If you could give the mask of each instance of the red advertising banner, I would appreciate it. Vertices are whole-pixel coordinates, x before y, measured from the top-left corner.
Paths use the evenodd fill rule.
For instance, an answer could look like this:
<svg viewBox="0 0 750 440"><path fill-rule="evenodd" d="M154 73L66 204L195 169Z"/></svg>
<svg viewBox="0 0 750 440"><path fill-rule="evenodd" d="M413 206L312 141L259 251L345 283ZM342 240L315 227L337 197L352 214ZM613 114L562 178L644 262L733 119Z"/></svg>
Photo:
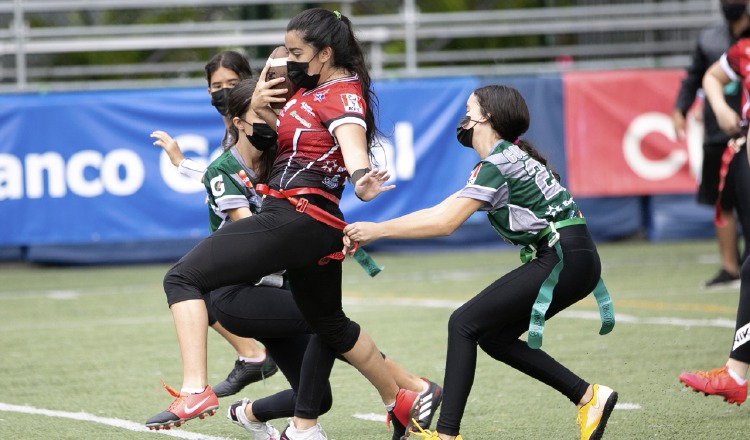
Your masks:
<svg viewBox="0 0 750 440"><path fill-rule="evenodd" d="M686 139L678 140L673 129L671 114L681 81L685 74L684 70L628 70L624 71L566 73L563 77L568 187L575 196L584 197L690 193L695 192L697 187L696 179L702 158L702 125L698 122L689 120Z"/></svg>

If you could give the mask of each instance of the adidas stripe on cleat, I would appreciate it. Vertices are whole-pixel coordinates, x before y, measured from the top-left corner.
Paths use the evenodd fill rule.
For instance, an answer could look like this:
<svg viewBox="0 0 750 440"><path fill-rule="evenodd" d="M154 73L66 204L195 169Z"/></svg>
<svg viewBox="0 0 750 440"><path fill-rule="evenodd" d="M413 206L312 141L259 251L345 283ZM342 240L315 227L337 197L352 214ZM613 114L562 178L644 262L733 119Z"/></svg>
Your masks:
<svg viewBox="0 0 750 440"><path fill-rule="evenodd" d="M705 372L699 370L692 373L683 372L679 377L680 382L691 388L696 392L703 392L706 396L711 395L720 395L727 403L735 403L739 406L746 401L748 385L746 380L743 384L738 384L736 380L729 374L728 367L726 367Z"/></svg>
<svg viewBox="0 0 750 440"><path fill-rule="evenodd" d="M415 424L414 420L417 415L419 408L419 396L416 392L404 389L399 389L396 399L394 408L388 412L386 423L389 424L394 420L399 422L400 426L394 423L394 431L403 427L405 435L407 438L409 433L414 428Z"/></svg>
<svg viewBox="0 0 750 440"><path fill-rule="evenodd" d="M154 416L147 420L146 425L149 429L154 430L169 429L183 425L186 422L195 418L203 418L214 415L218 407L218 399L212 390L210 386L206 387L203 392L196 394L179 393L164 383L163 384L168 392L176 398L169 407L168 409Z"/></svg>
<svg viewBox="0 0 750 440"><path fill-rule="evenodd" d="M421 378L428 386L427 390L419 395L418 408L417 416L415 418L419 426L424 429L429 429L434 416L438 409L442 400L443 394L442 388L435 383L423 377Z"/></svg>

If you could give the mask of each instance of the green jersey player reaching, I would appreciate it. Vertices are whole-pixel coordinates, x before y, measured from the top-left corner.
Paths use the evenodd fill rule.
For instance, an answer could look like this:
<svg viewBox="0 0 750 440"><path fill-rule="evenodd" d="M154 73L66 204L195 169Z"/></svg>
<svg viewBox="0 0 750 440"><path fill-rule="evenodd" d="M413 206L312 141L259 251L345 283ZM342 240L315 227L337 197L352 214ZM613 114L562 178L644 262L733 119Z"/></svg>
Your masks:
<svg viewBox="0 0 750 440"><path fill-rule="evenodd" d="M508 242L524 247L521 253L523 265L501 277L451 314L450 320L442 409L434 432L422 430L415 435L431 439L461 439L460 424L474 380L478 345L492 357L554 388L570 399L578 408L581 440L600 439L617 399L617 393L607 386L587 383L540 349L545 321L593 292L599 304L602 321L601 334L609 333L614 325L612 305L600 276L601 262L582 215L570 193L560 184L557 176L530 143L519 138L529 127L530 118L526 104L519 92L511 87L494 85L476 89L467 100L466 111L457 128L457 139L464 146L475 150L481 160L472 171L465 187L435 206L380 223L360 222L350 224L344 229L346 246L356 242L362 245L384 238L417 239L450 235L476 211L486 211L491 225ZM527 342L519 339L528 330Z"/></svg>

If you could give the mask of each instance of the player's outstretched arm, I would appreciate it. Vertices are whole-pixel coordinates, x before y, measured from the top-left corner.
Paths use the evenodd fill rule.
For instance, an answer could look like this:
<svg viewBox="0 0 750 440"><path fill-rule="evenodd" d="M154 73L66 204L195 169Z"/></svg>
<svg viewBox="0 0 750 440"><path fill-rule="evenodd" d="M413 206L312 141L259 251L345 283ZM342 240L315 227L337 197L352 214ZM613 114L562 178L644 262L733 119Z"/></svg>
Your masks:
<svg viewBox="0 0 750 440"><path fill-rule="evenodd" d="M153 143L153 145L161 147L169 157L171 163L175 166L178 167L184 158L184 156L177 142L167 133L160 130L153 131L150 136L150 137L157 139Z"/></svg>
<svg viewBox="0 0 750 440"><path fill-rule="evenodd" d="M364 245L383 238L400 239L419 239L449 236L475 212L482 206L482 202L471 198L461 197L457 193L450 196L438 205L411 213L397 218L379 223L363 222L351 223L345 227L344 232L349 241L357 242Z"/></svg>

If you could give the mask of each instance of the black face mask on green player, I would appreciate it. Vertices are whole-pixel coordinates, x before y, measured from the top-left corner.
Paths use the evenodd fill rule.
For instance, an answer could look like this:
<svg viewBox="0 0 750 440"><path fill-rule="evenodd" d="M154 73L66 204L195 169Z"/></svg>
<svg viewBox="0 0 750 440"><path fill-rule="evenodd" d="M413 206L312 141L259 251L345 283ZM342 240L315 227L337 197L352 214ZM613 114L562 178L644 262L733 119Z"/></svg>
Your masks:
<svg viewBox="0 0 750 440"><path fill-rule="evenodd" d="M226 116L228 111L227 104L228 96L231 88L222 88L211 93L211 103L222 116Z"/></svg>
<svg viewBox="0 0 750 440"><path fill-rule="evenodd" d="M462 146L469 148L473 148L472 142L474 126L481 121L472 120L468 115L462 117L456 129L456 133L457 139ZM470 122L474 122L471 128L463 128Z"/></svg>

